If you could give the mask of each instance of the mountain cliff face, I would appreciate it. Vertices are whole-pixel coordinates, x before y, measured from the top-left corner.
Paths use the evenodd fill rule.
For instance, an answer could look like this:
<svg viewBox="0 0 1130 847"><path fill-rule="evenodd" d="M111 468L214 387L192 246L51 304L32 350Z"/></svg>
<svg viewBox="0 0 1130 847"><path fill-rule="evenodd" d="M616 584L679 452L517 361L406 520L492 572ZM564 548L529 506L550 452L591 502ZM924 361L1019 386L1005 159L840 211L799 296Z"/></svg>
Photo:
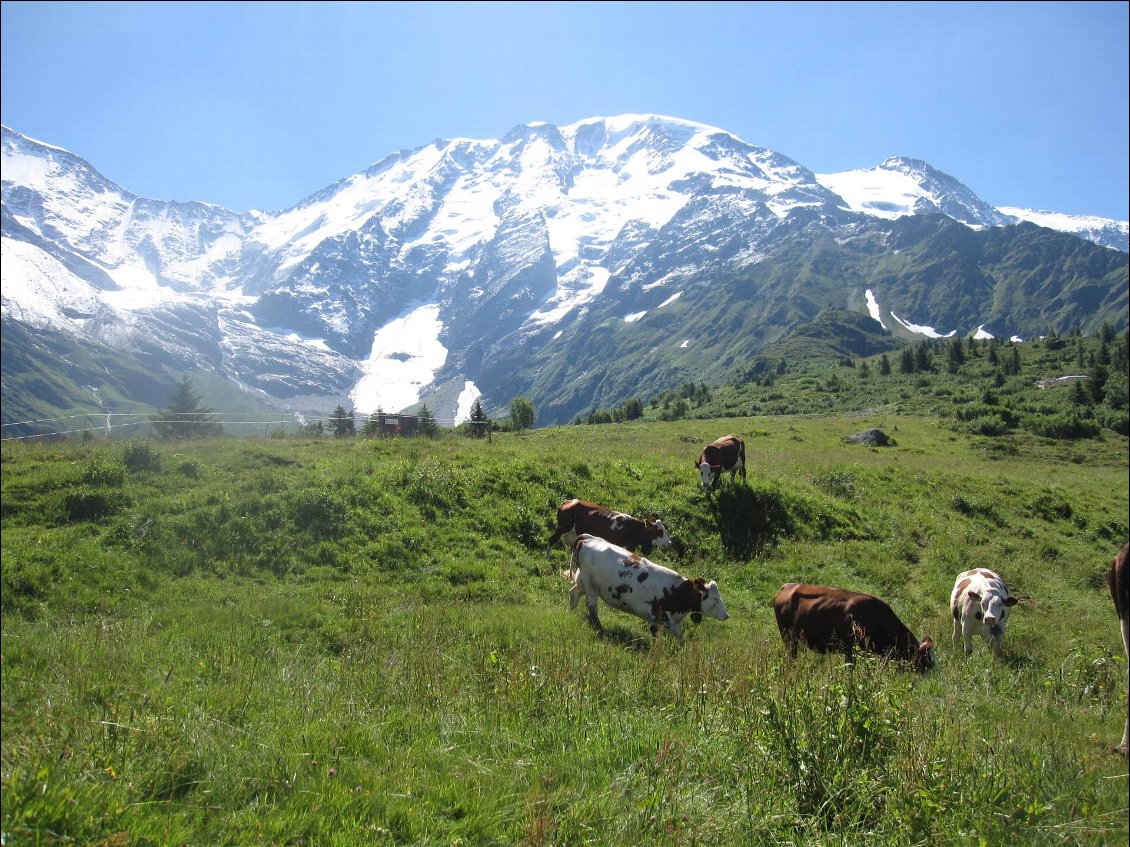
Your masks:
<svg viewBox="0 0 1130 847"><path fill-rule="evenodd" d="M517 393L532 397L542 423L563 422L589 409L691 380L721 379L792 328L832 306L870 317L879 331L908 339L925 332L1032 337L1050 329L1094 329L1105 320L1124 328L1127 318L1127 223L1028 214L991 208L956 180L919 161L892 158L871 170L825 175L715 128L670 118L631 115L582 121L569 126L520 125L499 141L445 140L391 156L277 214L238 214L204 203L169 203L135 197L68 152L3 129L3 302L5 423L11 395L34 390L22 375L47 367L63 380L43 409L87 409L98 394L93 375L33 344L7 344L48 330L101 351L115 350L162 385L184 372L213 374L262 404L318 416L341 404L360 413L406 408L423 399L443 422L459 420L480 395L488 411L502 410ZM125 387L119 397L148 403Z"/></svg>

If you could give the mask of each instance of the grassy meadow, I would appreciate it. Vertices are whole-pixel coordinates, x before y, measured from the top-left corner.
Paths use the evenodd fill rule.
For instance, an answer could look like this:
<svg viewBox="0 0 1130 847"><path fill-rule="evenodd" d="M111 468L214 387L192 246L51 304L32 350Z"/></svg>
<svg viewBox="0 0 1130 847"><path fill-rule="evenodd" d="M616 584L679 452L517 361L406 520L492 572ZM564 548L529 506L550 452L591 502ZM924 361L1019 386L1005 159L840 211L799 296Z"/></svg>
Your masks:
<svg viewBox="0 0 1130 847"><path fill-rule="evenodd" d="M187 442L5 443L2 448L2 843L6 845L605 845L1118 845L1128 841L1127 761L1107 749L1120 739L1127 706L1127 665L1103 574L1130 531L1127 438L1106 430L1093 439L1057 441L1019 430L990 438L959 431L934 417L868 413L821 417L756 417L550 428L476 439L215 439ZM603 636L568 606L565 547L545 555L557 503L574 496L664 521L678 542L653 560L719 582L731 619L690 624L682 647L666 633L653 642L644 622L602 606ZM878 593L919 637L930 634L938 645L939 667L925 678L869 657L848 666L837 656L784 656L770 602L781 583L801 580ZM970 659L952 649L948 597L957 573L975 565L999 570L1018 596L999 663L981 642ZM724 485L712 502L700 492L694 462L701 445L728 431L747 439L748 485ZM850 445L842 437L878 426L898 443L888 449Z"/></svg>

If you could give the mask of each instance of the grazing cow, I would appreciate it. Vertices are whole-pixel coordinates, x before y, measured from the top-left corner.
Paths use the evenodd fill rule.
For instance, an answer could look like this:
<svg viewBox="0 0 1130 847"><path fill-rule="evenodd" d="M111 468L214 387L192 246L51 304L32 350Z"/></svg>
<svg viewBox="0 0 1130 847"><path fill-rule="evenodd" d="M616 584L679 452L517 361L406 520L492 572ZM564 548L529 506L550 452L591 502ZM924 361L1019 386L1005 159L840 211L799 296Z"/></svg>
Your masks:
<svg viewBox="0 0 1130 847"><path fill-rule="evenodd" d="M746 477L744 441L733 434L721 437L702 450L696 464L701 476L701 483L704 491L708 494L716 487L723 473L729 472L731 483L739 471L744 482Z"/></svg>
<svg viewBox="0 0 1130 847"><path fill-rule="evenodd" d="M953 649L957 651L959 639L964 639L965 656L971 655L973 650L973 635L979 635L991 645L994 658L1000 658L1005 625L1009 616L1011 607L1017 604L1017 598L1010 596L1005 580L989 569L978 568L959 573L951 593L950 606L954 622L952 638Z"/></svg>
<svg viewBox="0 0 1130 847"><path fill-rule="evenodd" d="M598 600L602 599L613 608L628 612L647 621L653 638L664 625L682 642L680 623L688 613L697 624L703 615L725 621L729 617L716 582L685 578L672 570L653 563L621 547L591 535L581 534L572 549L570 570L565 575L574 582L570 592L570 608L574 609L583 593L586 599L589 621L599 631L601 626L597 613Z"/></svg>
<svg viewBox="0 0 1130 847"><path fill-rule="evenodd" d="M1130 553L1130 543L1123 546L1110 565L1106 577L1107 582L1120 623L1123 643L1127 658L1130 659L1130 621L1128 609L1130 605L1130 577L1127 573L1127 560ZM1130 695L1128 695L1128 711L1122 741L1115 749L1126 756L1130 750Z"/></svg>
<svg viewBox="0 0 1130 847"><path fill-rule="evenodd" d="M842 651L849 662L853 660L853 649L857 647L863 650L912 662L916 670L923 673L933 667L936 661L933 640L928 636L919 641L899 619L887 603L872 595L807 584L787 583L779 590L774 600L774 610L780 633L791 657L795 657L799 643L820 652Z"/></svg>
<svg viewBox="0 0 1130 847"><path fill-rule="evenodd" d="M557 526L547 545L547 558L551 558L551 551L559 540L571 548L579 535L586 534L595 536L632 551L640 548L645 556L650 554L653 543L663 548L669 548L672 544L672 539L661 520L641 519L611 510L589 502L573 499L564 502L557 508Z"/></svg>

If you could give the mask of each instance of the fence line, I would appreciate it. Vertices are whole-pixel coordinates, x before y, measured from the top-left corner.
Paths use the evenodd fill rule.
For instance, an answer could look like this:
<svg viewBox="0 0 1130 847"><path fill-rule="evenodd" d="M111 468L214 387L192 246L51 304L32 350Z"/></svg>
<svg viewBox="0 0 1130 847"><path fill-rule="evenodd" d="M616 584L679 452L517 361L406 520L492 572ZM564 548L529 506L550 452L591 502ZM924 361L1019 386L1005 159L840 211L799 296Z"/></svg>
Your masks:
<svg viewBox="0 0 1130 847"><path fill-rule="evenodd" d="M91 432L111 434L115 431L154 423L152 415L144 413L90 412L23 421L3 423L2 428L34 425L53 421L60 423L78 418L103 419L103 424L74 428L61 428L55 430L22 435L7 435L0 437L0 441L37 439L73 435ZM215 424L233 426L280 426L293 425L301 428L322 423L332 430L333 415L304 419L293 417L281 419L233 420L222 419L227 415L241 415L236 413L210 411L178 413L160 416L159 421L167 424L194 423L206 418L212 418ZM466 419L457 421L453 418L432 417L433 421L440 426L452 428L462 423L472 423ZM360 429L375 413L353 415L356 430ZM112 422L112 418L142 418L134 421ZM362 422L361 426L356 425L358 421Z"/></svg>

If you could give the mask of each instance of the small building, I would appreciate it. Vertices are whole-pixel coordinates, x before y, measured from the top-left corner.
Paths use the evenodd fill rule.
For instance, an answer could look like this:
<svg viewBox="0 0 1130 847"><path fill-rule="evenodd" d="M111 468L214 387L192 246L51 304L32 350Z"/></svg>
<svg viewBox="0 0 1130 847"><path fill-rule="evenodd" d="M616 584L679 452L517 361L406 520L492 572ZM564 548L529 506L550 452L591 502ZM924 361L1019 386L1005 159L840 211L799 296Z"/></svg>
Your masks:
<svg viewBox="0 0 1130 847"><path fill-rule="evenodd" d="M419 433L419 417L412 415L388 414L381 414L379 422L379 433L380 437L389 436L411 436Z"/></svg>

